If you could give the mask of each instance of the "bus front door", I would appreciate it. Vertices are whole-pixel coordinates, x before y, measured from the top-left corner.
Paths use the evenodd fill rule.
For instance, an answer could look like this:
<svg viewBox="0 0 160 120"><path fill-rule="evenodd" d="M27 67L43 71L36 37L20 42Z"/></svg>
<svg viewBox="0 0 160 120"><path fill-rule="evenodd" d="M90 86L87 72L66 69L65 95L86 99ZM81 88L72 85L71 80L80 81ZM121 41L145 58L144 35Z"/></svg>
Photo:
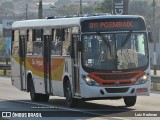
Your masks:
<svg viewBox="0 0 160 120"><path fill-rule="evenodd" d="M79 56L78 47L79 35L75 35L77 34L73 35L72 36L72 58L74 63L72 69L73 67L73 74L72 72L73 76L72 78L73 80L73 84L74 88L73 86L74 91L74 95L76 96L80 96L80 85L79 70Z"/></svg>
<svg viewBox="0 0 160 120"><path fill-rule="evenodd" d="M44 35L44 76L45 90L46 94L52 94L53 92L52 93L53 89L52 91L51 78L51 47L52 41L51 37L52 39L51 35Z"/></svg>
<svg viewBox="0 0 160 120"><path fill-rule="evenodd" d="M27 88L26 72L26 46L27 48L26 44L27 40L27 35L23 34L25 33L20 33L19 47L19 51L20 63L20 74L21 86L21 90L26 90Z"/></svg>

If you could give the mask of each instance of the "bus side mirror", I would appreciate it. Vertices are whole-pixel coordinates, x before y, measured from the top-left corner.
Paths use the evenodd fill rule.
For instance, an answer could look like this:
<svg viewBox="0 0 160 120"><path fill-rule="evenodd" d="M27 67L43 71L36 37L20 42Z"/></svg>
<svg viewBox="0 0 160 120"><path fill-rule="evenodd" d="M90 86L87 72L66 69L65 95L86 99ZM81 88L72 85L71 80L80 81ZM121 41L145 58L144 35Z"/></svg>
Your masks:
<svg viewBox="0 0 160 120"><path fill-rule="evenodd" d="M150 31L149 30L148 35L149 42L153 42L152 32Z"/></svg>

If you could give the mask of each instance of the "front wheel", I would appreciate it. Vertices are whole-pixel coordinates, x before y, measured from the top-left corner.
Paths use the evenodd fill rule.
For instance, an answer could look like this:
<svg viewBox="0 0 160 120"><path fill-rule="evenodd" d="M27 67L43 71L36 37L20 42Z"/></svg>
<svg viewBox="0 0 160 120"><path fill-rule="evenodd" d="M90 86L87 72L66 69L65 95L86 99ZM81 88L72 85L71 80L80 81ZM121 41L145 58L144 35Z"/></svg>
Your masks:
<svg viewBox="0 0 160 120"><path fill-rule="evenodd" d="M126 107L130 107L135 105L137 97L138 96L127 96L129 97L125 97L123 98L125 103Z"/></svg>
<svg viewBox="0 0 160 120"><path fill-rule="evenodd" d="M72 97L72 93L70 84L69 80L67 80L65 88L66 90L65 89L66 94L65 92L66 98L66 103L68 107L74 107L78 105L78 100Z"/></svg>

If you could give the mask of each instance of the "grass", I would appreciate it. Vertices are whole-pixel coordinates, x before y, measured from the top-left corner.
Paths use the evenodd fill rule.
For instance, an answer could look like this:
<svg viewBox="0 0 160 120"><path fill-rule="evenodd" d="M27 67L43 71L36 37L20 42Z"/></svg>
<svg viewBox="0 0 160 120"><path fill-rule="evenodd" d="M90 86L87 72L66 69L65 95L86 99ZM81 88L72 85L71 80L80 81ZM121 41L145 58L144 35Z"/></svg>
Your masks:
<svg viewBox="0 0 160 120"><path fill-rule="evenodd" d="M0 70L0 76L10 76L11 74L11 70L6 70L6 75L4 75L4 70ZM0 61L0 65L6 65L6 61ZM11 62L9 60L8 64L9 66Z"/></svg>
<svg viewBox="0 0 160 120"><path fill-rule="evenodd" d="M0 61L0 65L3 65L7 63L5 62ZM8 64L12 63L10 62L9 60Z"/></svg>

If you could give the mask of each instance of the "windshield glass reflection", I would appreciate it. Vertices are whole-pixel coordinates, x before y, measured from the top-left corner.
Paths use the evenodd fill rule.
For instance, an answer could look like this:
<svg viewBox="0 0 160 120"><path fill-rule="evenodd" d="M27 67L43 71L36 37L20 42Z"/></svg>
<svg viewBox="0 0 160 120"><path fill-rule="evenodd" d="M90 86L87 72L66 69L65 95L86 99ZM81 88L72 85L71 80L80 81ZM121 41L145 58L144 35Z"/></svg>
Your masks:
<svg viewBox="0 0 160 120"><path fill-rule="evenodd" d="M120 70L136 68L142 67L148 64L148 54L146 38L146 34L144 33L138 33L131 32L127 33L123 33L97 34L91 34L83 35L82 40L83 38L83 43L82 62L83 66L87 67L87 68L103 70Z"/></svg>

